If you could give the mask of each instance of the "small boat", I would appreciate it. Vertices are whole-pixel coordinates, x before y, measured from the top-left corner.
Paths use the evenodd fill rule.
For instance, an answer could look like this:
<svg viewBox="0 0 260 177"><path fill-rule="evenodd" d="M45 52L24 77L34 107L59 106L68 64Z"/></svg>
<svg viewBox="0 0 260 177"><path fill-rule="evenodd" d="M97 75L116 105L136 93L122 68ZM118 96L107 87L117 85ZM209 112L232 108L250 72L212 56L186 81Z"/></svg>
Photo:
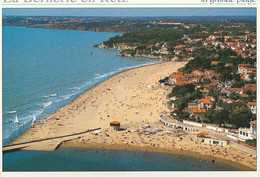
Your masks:
<svg viewBox="0 0 260 177"><path fill-rule="evenodd" d="M24 123L20 122L19 121L17 115L16 115L14 120L14 124L24 125Z"/></svg>
<svg viewBox="0 0 260 177"><path fill-rule="evenodd" d="M17 114L15 115L14 124L19 124L19 120L18 119Z"/></svg>

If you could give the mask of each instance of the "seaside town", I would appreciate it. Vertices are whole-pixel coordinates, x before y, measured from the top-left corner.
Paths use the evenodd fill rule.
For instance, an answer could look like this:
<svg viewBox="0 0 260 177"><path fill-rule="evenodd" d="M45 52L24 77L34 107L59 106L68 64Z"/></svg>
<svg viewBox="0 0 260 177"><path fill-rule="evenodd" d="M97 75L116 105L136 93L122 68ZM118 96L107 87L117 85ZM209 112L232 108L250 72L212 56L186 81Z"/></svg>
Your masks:
<svg viewBox="0 0 260 177"><path fill-rule="evenodd" d="M227 26L223 25L221 30L217 30L209 32L201 27L202 31L198 30L198 25L192 24L184 28L194 28L200 33L204 33L201 38L192 38L186 34L173 45L169 42L164 42L152 44L146 46L129 44L126 35L120 38L107 41L101 44L100 47L121 49L120 56L135 57L155 57L155 58L179 61L183 58L188 58L191 60L184 66L163 79L159 79L159 85L163 87L167 87L168 93L165 100L161 102L170 109L170 114L166 112L161 114L159 120L163 125L174 128L180 128L186 131L197 132L197 140L206 144L217 145L223 147L233 147L254 156L256 159L256 145L257 133L256 112L257 108L256 99L256 34L247 30L243 31L239 29L247 25L244 23L233 23ZM144 134L149 134L154 132L145 131ZM230 30L230 28L234 29L238 30Z"/></svg>
<svg viewBox="0 0 260 177"><path fill-rule="evenodd" d="M119 49L119 55L123 57L147 57L161 59L163 62L148 66L133 69L120 73L90 89L73 101L40 121L36 122L21 136L16 139L10 144L4 146L4 150L8 151L14 148L21 148L28 150L44 150L51 151L60 146L75 147L102 148L141 150L146 151L159 151L186 154L198 157L198 161L205 158L209 164L218 161L232 162L242 169L256 170L257 111L256 94L256 38L255 25L245 22L235 22L231 20L226 20L216 23L218 27L209 25L189 22L185 23L177 21L156 19L143 22L146 28L152 28L152 30L144 31L136 28L131 32L126 33L121 36L116 36L96 46L102 48ZM13 24L23 24L27 21L17 21ZM30 27L40 27L40 23ZM51 25L50 24L47 28L56 28ZM197 164L189 164L191 168ZM128 24L121 20L121 24ZM3 23L8 23L5 18ZM86 117L92 117L88 121ZM135 159L129 159L130 163ZM24 148L24 144L29 145ZM178 159L178 154L174 158Z"/></svg>

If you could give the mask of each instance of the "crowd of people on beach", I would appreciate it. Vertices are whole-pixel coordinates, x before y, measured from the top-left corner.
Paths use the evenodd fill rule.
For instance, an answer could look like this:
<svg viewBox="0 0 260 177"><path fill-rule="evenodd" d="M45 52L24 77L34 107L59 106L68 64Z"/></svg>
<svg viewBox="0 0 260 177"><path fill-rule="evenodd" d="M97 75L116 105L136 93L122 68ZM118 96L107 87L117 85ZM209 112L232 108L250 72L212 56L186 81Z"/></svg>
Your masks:
<svg viewBox="0 0 260 177"><path fill-rule="evenodd" d="M16 143L39 138L55 137L60 135L77 133L96 128L101 127L102 130L109 128L109 122L113 121L117 121L129 128L142 125L145 123L151 123L158 122L160 114L168 109L161 103L165 98L167 90L159 86L158 82L163 76L167 76L185 63L180 63L168 62L155 65L147 66L143 68L138 68L123 72L108 79L90 89L76 99L61 108L45 118L43 124L36 123L33 129L29 129L20 137L16 141ZM123 131L111 132L102 132L95 135L88 133L76 141L80 146L87 147L91 144L100 147L106 147L115 146L119 148L142 149L157 151L175 152L199 156L210 156L215 159L216 157L241 163L253 168L256 163L256 159L247 155L229 148L219 147L200 143L196 141L196 135L185 132L181 132L169 134L158 133L146 135L138 132L129 132L127 129ZM165 130L165 127L157 127Z"/></svg>

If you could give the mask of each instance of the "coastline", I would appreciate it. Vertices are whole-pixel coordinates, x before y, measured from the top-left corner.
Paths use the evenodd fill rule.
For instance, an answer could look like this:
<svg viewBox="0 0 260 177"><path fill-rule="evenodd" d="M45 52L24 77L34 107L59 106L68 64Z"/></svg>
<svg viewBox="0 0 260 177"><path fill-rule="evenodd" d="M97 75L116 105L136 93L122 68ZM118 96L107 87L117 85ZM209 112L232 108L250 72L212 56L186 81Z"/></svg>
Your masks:
<svg viewBox="0 0 260 177"><path fill-rule="evenodd" d="M111 77L110 77L103 81L99 83L88 89L81 94L80 94L74 99L68 103L62 106L42 119L35 125L37 128L42 125L47 123L48 121L52 119L53 120L56 115L68 107L73 106L71 105L76 104L81 101L83 101L80 99L84 96L88 95L90 98L89 93L90 92L92 92L96 90L96 89L100 89L100 87L102 87L112 80L116 80L116 78L126 74L129 72L132 72L136 70L142 69L148 67L163 65L171 63L172 64L174 68L174 64L181 65L176 67L172 70L169 71L169 74L173 72L185 64L187 62L165 62L159 61L159 64L158 62L142 66L140 66L123 71L122 71ZM21 140L25 138L28 134L31 128L29 128L24 132L12 141L11 144L22 142ZM93 93L91 93L91 98L93 98ZM156 78L156 85L160 77L158 80ZM168 75L166 75L162 77L166 77ZM85 127L84 130L86 130ZM28 137L29 139L31 138L29 137Z"/></svg>
<svg viewBox="0 0 260 177"><path fill-rule="evenodd" d="M253 171L257 170L251 167L245 166L239 163L235 163L229 160L224 159L219 157L215 157L210 155L204 154L199 154L195 151L185 151L174 149L157 148L153 147L145 147L145 149L141 146L130 145L122 144L109 144L103 145L105 144L84 143L84 144L77 142L77 140L71 140L73 141L68 141L63 144L60 148L81 148L90 149L101 150L105 149L112 150L122 150L135 151L139 151L144 153L149 152L158 152L165 153L175 156L173 157L178 160L179 156L187 156L191 157L198 158L198 162L202 161L206 161L208 163L215 163L211 161L215 159L215 162L220 162L225 164L231 166L241 169L243 171Z"/></svg>
<svg viewBox="0 0 260 177"><path fill-rule="evenodd" d="M130 69L119 73L92 87L81 94L76 98L67 104L63 106L46 117L36 124L34 128L30 128L11 143L18 143L42 138L53 137L61 135L80 132L88 129L100 127L103 129L109 129L109 122L116 120L121 122L121 124L127 127L137 128L147 123L154 123L156 128L161 128L162 124L157 124L160 113L168 110L162 103L166 96L167 90L158 86L158 80L163 78L176 71L180 67L184 66L185 62L162 62ZM245 170L256 170L250 163L243 163L232 159L239 154L243 158L247 158L237 152L226 159L220 156L211 154L210 150L218 151L222 153L232 154L232 149L222 149L218 147L201 144L197 145L197 143L188 140L195 134L187 134L180 132L187 141L183 142L179 140L179 136L168 137L164 136L158 137L157 135L153 136L141 135L134 133L129 134L125 131L111 132L107 138L103 132L97 135L90 134L86 134L79 137L80 139L74 140L64 143L64 147L103 148L123 150L129 148L132 150L143 150L144 146L149 151L165 152L190 155L195 156L199 153L201 158L213 157L224 163L234 162L235 166ZM152 144L158 144L158 147L153 147ZM42 146L47 146L49 145L43 142ZM202 148L209 153L206 155ZM126 139L126 134L131 137ZM198 145L202 150L198 151Z"/></svg>
<svg viewBox="0 0 260 177"><path fill-rule="evenodd" d="M86 89L85 91L78 95L77 96L77 97L72 100L64 105L60 107L59 107L55 110L46 116L42 118L42 119L38 121L38 125L39 123L41 124L44 119L46 120L47 118L56 113L61 109L62 109L67 106L71 104L78 99L87 92L94 89L104 82L113 77L117 75L121 74L130 70L141 68L148 66L151 66L159 64L165 63L165 61L159 60L158 61L148 64L147 64L140 66L135 67L125 70L119 72L114 75L111 76L103 81L97 83L90 88ZM24 136L24 134L31 128L29 128L23 132L17 137L13 139L10 143L6 143L9 144L14 144L18 141L16 141L20 136ZM107 49L110 50L115 50L113 49ZM20 143L20 141L17 142ZM154 59L153 57L152 59ZM5 145L4 143L3 145Z"/></svg>

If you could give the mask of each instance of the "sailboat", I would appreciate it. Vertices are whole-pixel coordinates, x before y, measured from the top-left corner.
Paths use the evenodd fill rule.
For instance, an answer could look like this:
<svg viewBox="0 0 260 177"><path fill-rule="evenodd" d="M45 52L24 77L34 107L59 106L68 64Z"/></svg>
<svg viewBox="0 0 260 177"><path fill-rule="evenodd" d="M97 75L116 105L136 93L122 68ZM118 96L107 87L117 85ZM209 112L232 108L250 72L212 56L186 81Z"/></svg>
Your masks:
<svg viewBox="0 0 260 177"><path fill-rule="evenodd" d="M15 115L14 124L19 124L19 120L18 119L17 114Z"/></svg>

